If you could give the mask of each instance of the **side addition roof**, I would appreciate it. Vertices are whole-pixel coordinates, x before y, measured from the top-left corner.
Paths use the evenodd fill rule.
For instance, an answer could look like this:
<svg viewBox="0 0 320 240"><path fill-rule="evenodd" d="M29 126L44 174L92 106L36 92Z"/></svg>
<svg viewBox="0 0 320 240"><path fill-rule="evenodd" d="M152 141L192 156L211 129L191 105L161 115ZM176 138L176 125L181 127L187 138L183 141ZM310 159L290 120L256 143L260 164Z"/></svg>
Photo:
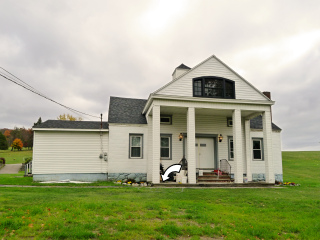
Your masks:
<svg viewBox="0 0 320 240"><path fill-rule="evenodd" d="M67 129L100 129L101 125L101 122L97 121L76 121L58 120L48 120L37 126L33 128L41 128L46 129L44 128ZM108 126L108 122L102 122L102 128L104 129L108 129L109 125Z"/></svg>
<svg viewBox="0 0 320 240"><path fill-rule="evenodd" d="M250 128L253 129L263 129L262 120L262 116L257 116L259 117L256 117L250 120ZM272 128L273 130L277 130L279 131L282 129L280 128L276 125L273 122L272 124Z"/></svg>
<svg viewBox="0 0 320 240"><path fill-rule="evenodd" d="M137 124L147 124L146 118L145 117L142 113L144 107L147 101L148 100L142 99L123 98L119 97L110 97L109 110L108 122L111 123L116 123Z"/></svg>

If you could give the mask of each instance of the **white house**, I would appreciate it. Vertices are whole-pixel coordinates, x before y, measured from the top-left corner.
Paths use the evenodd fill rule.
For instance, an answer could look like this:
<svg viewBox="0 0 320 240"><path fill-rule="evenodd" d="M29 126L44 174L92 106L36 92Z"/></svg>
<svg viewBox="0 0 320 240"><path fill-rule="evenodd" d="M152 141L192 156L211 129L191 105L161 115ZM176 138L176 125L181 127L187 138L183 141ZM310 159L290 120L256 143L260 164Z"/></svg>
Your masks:
<svg viewBox="0 0 320 240"><path fill-rule="evenodd" d="M187 175L188 183L194 184L199 181L199 173L222 168L220 160L224 158L223 163L231 166L231 172L235 183L243 183L244 176L250 181L260 180L269 183L282 180L281 129L272 123L271 107L275 102L270 99L270 95L262 93L215 56L211 56L193 68L188 67L182 64L174 70L172 80L167 84L151 94L148 99L136 99L111 97L110 101L108 122L98 122L49 120L34 128L33 177L35 181L68 179L77 180L104 180L133 178L140 181L160 182L159 166L161 162L165 169L171 165L179 163L184 156L187 161Z"/></svg>

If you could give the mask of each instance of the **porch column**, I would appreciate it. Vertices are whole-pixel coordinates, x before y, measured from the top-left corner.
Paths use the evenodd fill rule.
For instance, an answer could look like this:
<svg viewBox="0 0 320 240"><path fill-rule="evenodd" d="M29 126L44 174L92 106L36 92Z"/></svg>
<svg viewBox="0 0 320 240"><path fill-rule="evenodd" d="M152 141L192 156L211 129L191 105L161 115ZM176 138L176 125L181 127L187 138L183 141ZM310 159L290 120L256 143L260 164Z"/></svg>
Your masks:
<svg viewBox="0 0 320 240"><path fill-rule="evenodd" d="M152 120L152 116L148 115L147 114L148 130L148 141L146 144L148 149L148 153L147 170L147 180L148 182L152 182L153 164L153 154L152 156L153 151L152 138L153 140L152 129L152 125L153 127Z"/></svg>
<svg viewBox="0 0 320 240"><path fill-rule="evenodd" d="M250 128L250 121L251 120L247 119L245 121L245 140L246 148L245 146L246 152L246 161L247 175L248 181L252 181L251 163L252 159L252 155L251 138L250 133L251 129Z"/></svg>
<svg viewBox="0 0 320 240"><path fill-rule="evenodd" d="M153 106L152 115L152 182L155 183L160 183L160 106Z"/></svg>
<svg viewBox="0 0 320 240"><path fill-rule="evenodd" d="M191 107L188 108L187 119L187 142L188 160L187 158L188 164L188 183L195 184L196 182L196 163L195 144L195 108Z"/></svg>
<svg viewBox="0 0 320 240"><path fill-rule="evenodd" d="M241 127L241 110L237 109L236 108L233 112L232 118L233 122L233 134L234 154L234 177L235 183L243 183L243 153L242 149L243 145L242 140L243 142Z"/></svg>
<svg viewBox="0 0 320 240"><path fill-rule="evenodd" d="M272 142L272 130L271 115L270 111L266 111L262 113L263 125L263 141L264 151L265 169L265 173L266 183L275 183L275 178L274 174L273 161Z"/></svg>

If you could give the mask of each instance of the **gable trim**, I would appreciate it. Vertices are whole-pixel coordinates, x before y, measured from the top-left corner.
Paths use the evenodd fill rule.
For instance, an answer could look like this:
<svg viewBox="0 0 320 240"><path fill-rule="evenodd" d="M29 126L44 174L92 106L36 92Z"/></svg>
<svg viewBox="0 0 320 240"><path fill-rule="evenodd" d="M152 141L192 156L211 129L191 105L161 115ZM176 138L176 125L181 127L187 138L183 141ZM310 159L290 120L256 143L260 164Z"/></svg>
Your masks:
<svg viewBox="0 0 320 240"><path fill-rule="evenodd" d="M178 80L184 76L197 68L201 65L208 61L212 58L216 59L216 60L242 80L246 83L256 91L267 100L269 101L271 100L267 97L259 90L255 87L249 82L241 76L226 64L214 55L211 56L192 68L188 71L184 73L178 77L174 79L165 85L154 92L153 91L152 95L157 93L173 83Z"/></svg>

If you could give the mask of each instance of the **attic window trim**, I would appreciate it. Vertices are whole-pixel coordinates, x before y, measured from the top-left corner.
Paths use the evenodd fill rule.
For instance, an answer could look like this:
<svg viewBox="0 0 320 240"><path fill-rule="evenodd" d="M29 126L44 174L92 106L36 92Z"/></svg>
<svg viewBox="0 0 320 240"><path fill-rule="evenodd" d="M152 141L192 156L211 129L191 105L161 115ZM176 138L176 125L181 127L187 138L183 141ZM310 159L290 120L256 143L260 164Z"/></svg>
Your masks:
<svg viewBox="0 0 320 240"><path fill-rule="evenodd" d="M172 115L160 115L160 123L163 124L172 125ZM168 119L168 121L163 121L164 119Z"/></svg>
<svg viewBox="0 0 320 240"><path fill-rule="evenodd" d="M193 78L193 97L211 98L230 99L234 99L236 98L235 91L235 81L221 77L211 76L203 76L201 77ZM210 90L210 87L205 87L206 81L208 80L218 80L221 85L221 87L211 88L212 89L216 89L218 93L220 90L221 94L221 95L216 96L212 96L206 95L206 88ZM232 88L231 98L227 96L227 85L225 84L231 84Z"/></svg>

